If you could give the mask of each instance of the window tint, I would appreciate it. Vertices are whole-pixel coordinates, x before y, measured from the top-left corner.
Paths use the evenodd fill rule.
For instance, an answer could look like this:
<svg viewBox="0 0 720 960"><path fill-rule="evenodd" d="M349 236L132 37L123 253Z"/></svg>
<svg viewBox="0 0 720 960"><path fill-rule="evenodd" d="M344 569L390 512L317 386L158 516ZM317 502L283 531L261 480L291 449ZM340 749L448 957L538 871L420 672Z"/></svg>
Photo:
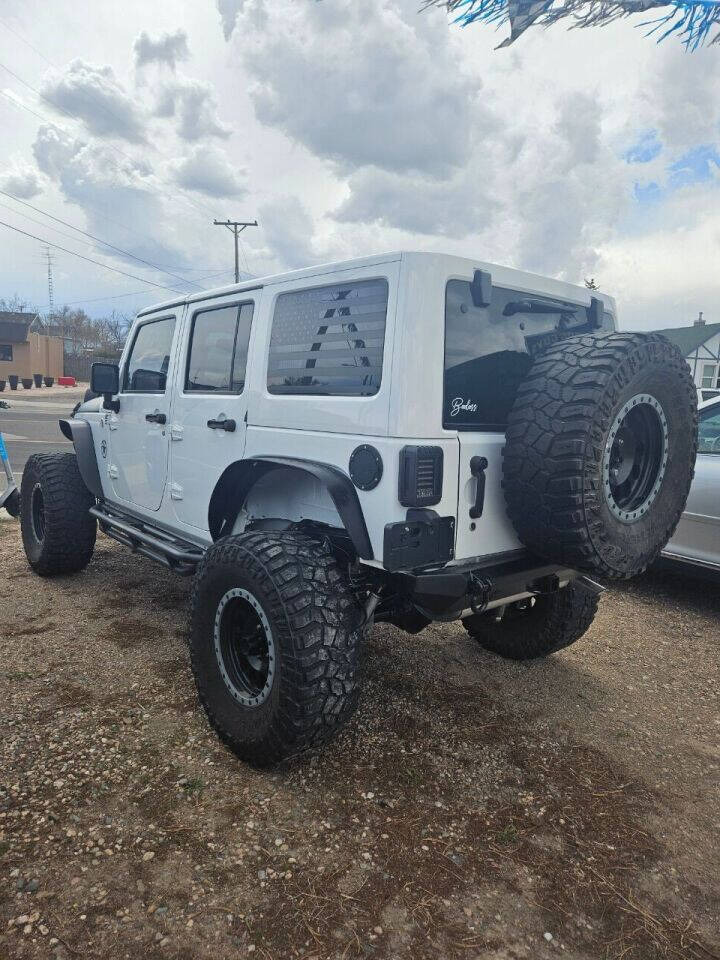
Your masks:
<svg viewBox="0 0 720 960"><path fill-rule="evenodd" d="M0 361L13 361L13 349L11 345L0 344Z"/></svg>
<svg viewBox="0 0 720 960"><path fill-rule="evenodd" d="M240 305L227 306L198 312L193 319L185 386L185 391L238 393L244 388L249 338L253 314L253 302Z"/></svg>
<svg viewBox="0 0 720 960"><path fill-rule="evenodd" d="M388 285L385 279L349 282L282 294L277 299L273 319L268 368L268 389L271 394L290 394L369 396L378 392L381 378L388 295Z"/></svg>
<svg viewBox="0 0 720 960"><path fill-rule="evenodd" d="M704 410L700 411L700 418L698 440L698 453L713 454L720 456L720 405L714 405Z"/></svg>
<svg viewBox="0 0 720 960"><path fill-rule="evenodd" d="M519 386L524 380L535 357L557 341L587 330L590 319L585 305L531 295L493 285L490 307L478 307L473 304L470 281L450 280L446 287L443 427L455 430L504 430ZM613 329L613 317L604 312L601 329Z"/></svg>
<svg viewBox="0 0 720 960"><path fill-rule="evenodd" d="M138 328L125 370L123 381L123 390L130 392L161 393L165 391L175 324L175 317L145 323Z"/></svg>

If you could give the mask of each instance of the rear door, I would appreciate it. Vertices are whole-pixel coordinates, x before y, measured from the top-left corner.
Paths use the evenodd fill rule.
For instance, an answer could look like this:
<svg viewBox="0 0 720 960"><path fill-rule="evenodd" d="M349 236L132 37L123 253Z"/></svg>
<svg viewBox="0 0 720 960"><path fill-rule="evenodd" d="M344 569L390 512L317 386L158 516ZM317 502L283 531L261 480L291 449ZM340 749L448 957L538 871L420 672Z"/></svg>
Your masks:
<svg viewBox="0 0 720 960"><path fill-rule="evenodd" d="M555 341L592 329L596 332L613 329L614 319L596 306L591 310L586 303L559 300L493 285L488 306L474 304L469 280L454 279L447 282L445 310L445 356L443 428L457 431L460 449L456 559L507 553L523 548L507 516L502 486L502 453L508 416L518 388L526 377L535 357ZM477 497L484 482L484 497Z"/></svg>
<svg viewBox="0 0 720 960"><path fill-rule="evenodd" d="M208 302L191 304L186 321L172 422L170 427L171 465L170 495L175 515L180 522L208 531L208 508L214 487L226 467L243 456L247 426L247 396L245 385L250 341L260 290Z"/></svg>
<svg viewBox="0 0 720 960"><path fill-rule="evenodd" d="M108 475L114 495L119 499L139 508L155 511L160 507L167 477L169 437L168 432L172 381L174 374L176 338L179 325L176 314L147 319L136 327L128 355L123 367L118 412L110 414L108 421L110 434Z"/></svg>

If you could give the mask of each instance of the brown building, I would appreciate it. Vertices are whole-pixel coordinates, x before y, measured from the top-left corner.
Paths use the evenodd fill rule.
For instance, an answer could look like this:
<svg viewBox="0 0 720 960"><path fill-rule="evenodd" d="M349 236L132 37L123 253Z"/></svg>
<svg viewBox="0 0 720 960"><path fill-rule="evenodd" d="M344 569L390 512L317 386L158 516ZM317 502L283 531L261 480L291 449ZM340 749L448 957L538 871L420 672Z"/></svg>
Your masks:
<svg viewBox="0 0 720 960"><path fill-rule="evenodd" d="M59 337L48 336L30 331L30 327L37 318L33 313L0 311L0 380L8 380L10 375L14 374L21 378L30 378L37 374L57 378L63 375L63 340Z"/></svg>

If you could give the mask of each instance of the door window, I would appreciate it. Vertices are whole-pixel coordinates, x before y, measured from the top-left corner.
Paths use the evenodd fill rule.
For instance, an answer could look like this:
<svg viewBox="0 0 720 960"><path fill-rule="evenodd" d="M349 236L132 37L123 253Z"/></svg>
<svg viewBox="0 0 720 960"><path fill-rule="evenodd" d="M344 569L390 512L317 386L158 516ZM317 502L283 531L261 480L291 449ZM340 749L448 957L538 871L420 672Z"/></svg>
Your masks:
<svg viewBox="0 0 720 960"><path fill-rule="evenodd" d="M165 393L167 377L169 367L175 323L175 317L171 317L145 323L138 328L124 372L123 392L154 393Z"/></svg>
<svg viewBox="0 0 720 960"><path fill-rule="evenodd" d="M253 314L253 302L198 311L193 318L184 391L207 393L241 393L244 389L249 339Z"/></svg>
<svg viewBox="0 0 720 960"><path fill-rule="evenodd" d="M712 454L720 456L720 404L700 411L700 419L698 439L698 452L705 454Z"/></svg>

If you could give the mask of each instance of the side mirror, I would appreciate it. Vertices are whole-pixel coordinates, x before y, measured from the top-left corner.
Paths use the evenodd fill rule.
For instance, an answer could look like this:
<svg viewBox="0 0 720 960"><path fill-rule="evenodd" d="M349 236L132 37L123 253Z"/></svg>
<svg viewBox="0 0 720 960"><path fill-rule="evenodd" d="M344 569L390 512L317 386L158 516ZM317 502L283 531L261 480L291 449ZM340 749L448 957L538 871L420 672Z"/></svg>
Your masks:
<svg viewBox="0 0 720 960"><path fill-rule="evenodd" d="M104 409L118 412L120 408L120 402L111 398L119 392L119 365L110 363L98 362L91 365L91 390L98 395L102 394L104 399L103 404Z"/></svg>

